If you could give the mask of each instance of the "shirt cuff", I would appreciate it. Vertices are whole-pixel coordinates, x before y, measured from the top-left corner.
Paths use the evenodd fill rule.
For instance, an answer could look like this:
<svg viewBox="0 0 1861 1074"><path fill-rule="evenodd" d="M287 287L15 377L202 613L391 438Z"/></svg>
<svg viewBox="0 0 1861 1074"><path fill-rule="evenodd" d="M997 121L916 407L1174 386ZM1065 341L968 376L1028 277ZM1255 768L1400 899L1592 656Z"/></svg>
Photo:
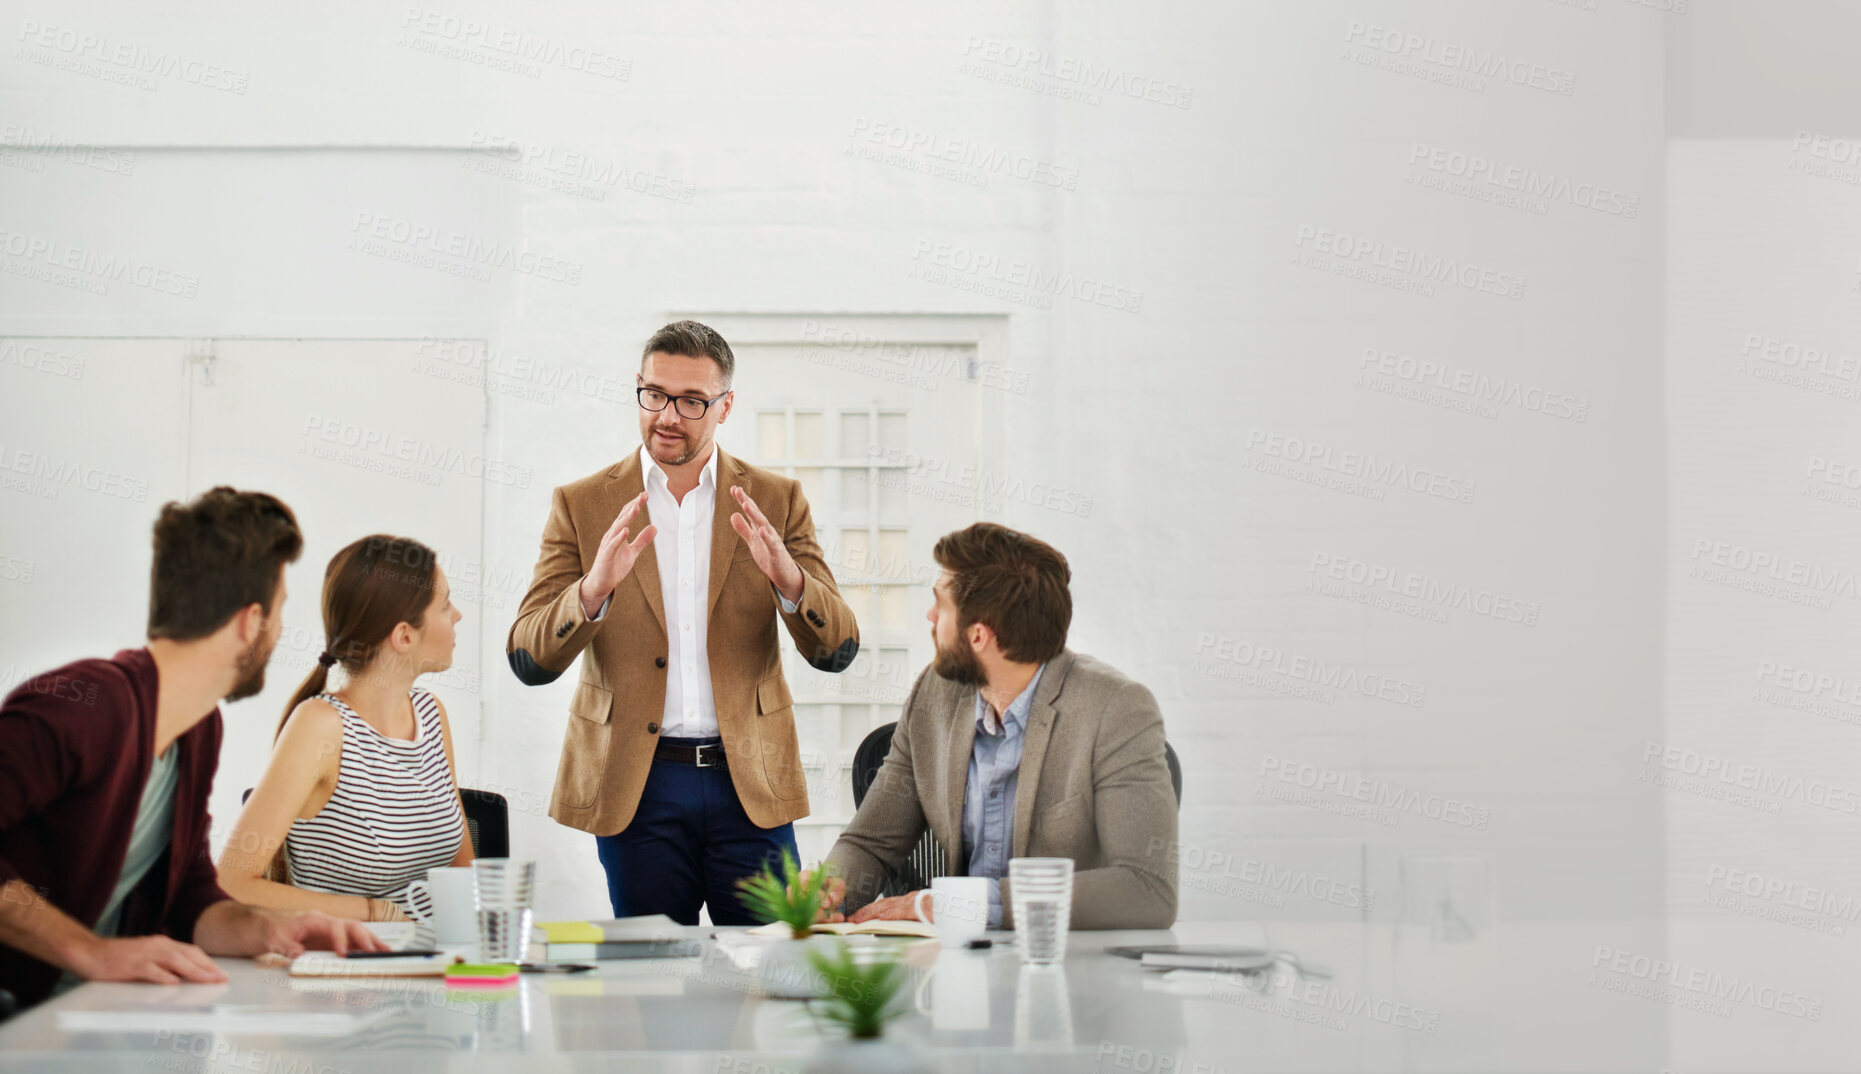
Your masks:
<svg viewBox="0 0 1861 1074"><path fill-rule="evenodd" d="M987 928L991 930L997 930L1001 928L1002 914L1000 885L1000 878L987 878L988 888L988 905Z"/></svg>
<svg viewBox="0 0 1861 1074"><path fill-rule="evenodd" d="M798 603L789 601L772 583L772 587L775 591L781 606L784 614L794 614L798 609Z"/></svg>
<svg viewBox="0 0 1861 1074"><path fill-rule="evenodd" d="M593 622L599 622L604 618L611 603L613 594L611 591L603 602L597 613L592 616L587 616L588 621Z"/></svg>

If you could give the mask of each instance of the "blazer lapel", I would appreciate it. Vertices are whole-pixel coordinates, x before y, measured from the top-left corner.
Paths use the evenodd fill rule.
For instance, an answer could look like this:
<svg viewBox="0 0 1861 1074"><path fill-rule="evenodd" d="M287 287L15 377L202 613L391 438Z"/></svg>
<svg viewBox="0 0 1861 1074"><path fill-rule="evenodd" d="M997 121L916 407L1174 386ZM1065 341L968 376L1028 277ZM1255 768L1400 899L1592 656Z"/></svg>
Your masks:
<svg viewBox="0 0 1861 1074"><path fill-rule="evenodd" d="M1045 668L1028 714L1022 754L1018 768L1012 856L1029 856L1031 826L1042 767L1058 712L1054 704L1072 660L1070 651L1064 651Z"/></svg>
<svg viewBox="0 0 1861 1074"><path fill-rule="evenodd" d="M630 457L618 464L610 473L614 479L609 485L613 499L601 516L610 525L621 509L644 490L644 473L638 449ZM667 630L656 552L649 544L636 560L623 585L630 583L639 586L663 633ZM637 516L628 536L635 539L651 518Z"/></svg>
<svg viewBox="0 0 1861 1074"><path fill-rule="evenodd" d="M732 489L746 484L744 466L719 448L714 448L718 453L717 481L718 485L712 523L711 559L707 595L707 619L719 599L737 547L742 541L730 520L731 515L738 511Z"/></svg>
<svg viewBox="0 0 1861 1074"><path fill-rule="evenodd" d="M949 715L950 741L946 754L944 821L947 837L942 837L947 857L946 868L950 875L964 875L967 863L962 860L963 820L967 774L976 732L975 717L978 691L973 687L960 692Z"/></svg>

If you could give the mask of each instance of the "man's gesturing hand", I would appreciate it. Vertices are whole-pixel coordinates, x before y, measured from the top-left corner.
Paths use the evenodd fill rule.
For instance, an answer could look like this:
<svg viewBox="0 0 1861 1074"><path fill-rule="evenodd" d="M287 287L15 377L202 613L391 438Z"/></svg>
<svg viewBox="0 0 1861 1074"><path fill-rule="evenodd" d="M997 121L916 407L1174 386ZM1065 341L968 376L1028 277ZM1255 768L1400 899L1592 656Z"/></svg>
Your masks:
<svg viewBox="0 0 1861 1074"><path fill-rule="evenodd" d="M799 602L803 589L803 574L787 550L781 535L741 487L732 486L730 491L743 511L730 517L731 524L749 547L755 563L790 603Z"/></svg>
<svg viewBox="0 0 1861 1074"><path fill-rule="evenodd" d="M639 555L651 542L657 529L649 523L640 532L637 538L629 539L631 526L646 509L648 495L644 491L624 506L602 538L593 565L580 583L579 594L584 615L592 617L598 613L602 604L627 575Z"/></svg>

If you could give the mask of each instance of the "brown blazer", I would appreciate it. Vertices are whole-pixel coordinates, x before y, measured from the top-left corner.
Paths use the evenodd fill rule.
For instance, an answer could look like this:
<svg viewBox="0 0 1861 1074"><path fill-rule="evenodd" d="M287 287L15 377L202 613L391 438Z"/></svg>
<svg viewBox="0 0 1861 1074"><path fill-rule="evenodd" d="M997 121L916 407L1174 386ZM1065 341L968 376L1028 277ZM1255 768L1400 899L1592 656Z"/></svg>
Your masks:
<svg viewBox="0 0 1861 1074"><path fill-rule="evenodd" d="M1155 929L1171 927L1177 912L1177 805L1167 765L1162 717L1151 691L1099 660L1067 650L1047 663L1029 710L1016 790L1012 850L1014 857L1063 857L1075 860L1071 929ZM872 900L892 872L904 862L927 825L946 852L945 875L965 875L962 821L968 767L976 731L976 687L955 684L926 669L914 685L895 730L892 746L856 814L825 860L846 880L848 912ZM1010 881L1001 879L1002 927L1013 928Z"/></svg>
<svg viewBox="0 0 1861 1074"><path fill-rule="evenodd" d="M577 591L604 534L625 504L645 489L638 451L603 471L555 489L535 572L507 640L507 656L518 679L531 686L554 682L585 649L549 813L563 825L606 836L625 829L635 813L658 740L666 690L666 622L656 555L649 545L619 584L603 619L591 622L582 610ZM851 664L858 650L858 626L821 555L807 503L797 481L745 463L719 450L717 503L713 524L707 641L711 682L729 774L746 815L757 825L771 828L810 814L789 689L779 661L778 618L812 667L838 673ZM778 595L729 521L738 510L729 489L741 486L783 536L805 579L796 613L783 614Z"/></svg>

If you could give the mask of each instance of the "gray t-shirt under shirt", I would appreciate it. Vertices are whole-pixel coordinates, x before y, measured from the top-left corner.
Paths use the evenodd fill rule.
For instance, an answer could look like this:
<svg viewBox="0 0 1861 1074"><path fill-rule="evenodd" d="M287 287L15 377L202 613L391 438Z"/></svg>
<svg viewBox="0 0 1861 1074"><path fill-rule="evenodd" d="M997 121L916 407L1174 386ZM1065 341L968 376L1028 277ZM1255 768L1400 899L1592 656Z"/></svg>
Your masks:
<svg viewBox="0 0 1861 1074"><path fill-rule="evenodd" d="M109 900L93 931L100 937L116 937L124 900L161 857L173 839L174 792L177 784L179 747L177 742L155 759L144 787L122 870ZM83 982L67 971L56 985L55 995Z"/></svg>

